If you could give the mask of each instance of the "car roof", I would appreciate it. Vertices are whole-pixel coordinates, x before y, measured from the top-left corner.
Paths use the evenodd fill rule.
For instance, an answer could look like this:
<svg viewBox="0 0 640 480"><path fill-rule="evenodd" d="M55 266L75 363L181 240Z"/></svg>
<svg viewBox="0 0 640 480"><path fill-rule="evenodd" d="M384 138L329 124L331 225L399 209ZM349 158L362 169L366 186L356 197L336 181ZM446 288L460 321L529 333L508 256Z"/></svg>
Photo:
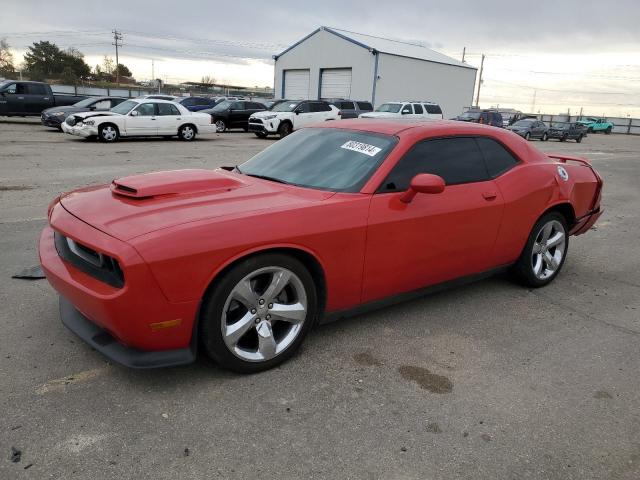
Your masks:
<svg viewBox="0 0 640 480"><path fill-rule="evenodd" d="M490 129L494 133L497 128L481 124L462 122L451 120L411 119L393 118L358 118L356 119L345 119L338 121L330 121L315 125L315 127L322 128L337 128L361 131L391 135L396 135L401 132L413 129L417 129L433 131L447 131L449 135L454 131L456 135L461 134L467 134L471 135L478 134L487 133L486 129ZM503 129L497 129L500 131L506 131Z"/></svg>

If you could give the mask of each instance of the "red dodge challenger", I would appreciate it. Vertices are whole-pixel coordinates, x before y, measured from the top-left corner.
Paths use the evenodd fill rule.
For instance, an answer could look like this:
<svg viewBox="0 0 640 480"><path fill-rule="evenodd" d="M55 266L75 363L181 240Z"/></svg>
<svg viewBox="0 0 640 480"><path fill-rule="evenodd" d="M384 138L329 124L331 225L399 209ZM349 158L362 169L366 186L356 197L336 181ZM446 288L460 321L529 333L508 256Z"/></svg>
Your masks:
<svg viewBox="0 0 640 480"><path fill-rule="evenodd" d="M415 122L355 119L331 122L297 131L233 169L165 171L117 179L110 185L88 187L60 196L48 207L49 224L40 235L40 259L48 280L59 293L61 322L94 348L118 363L139 369L192 363L199 347L222 366L240 372L255 372L273 367L292 355L316 322L344 316L509 268L528 287L544 287L558 275L566 258L570 236L585 233L599 219L602 179L584 158L545 155L513 132L481 125L444 121Z"/></svg>

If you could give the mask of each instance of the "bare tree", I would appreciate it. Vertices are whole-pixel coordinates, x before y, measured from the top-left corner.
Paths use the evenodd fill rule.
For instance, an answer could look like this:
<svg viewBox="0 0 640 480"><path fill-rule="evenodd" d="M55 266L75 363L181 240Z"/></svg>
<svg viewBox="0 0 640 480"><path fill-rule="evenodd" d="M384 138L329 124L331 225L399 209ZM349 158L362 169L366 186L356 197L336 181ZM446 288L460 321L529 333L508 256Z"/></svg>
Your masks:
<svg viewBox="0 0 640 480"><path fill-rule="evenodd" d="M103 60L102 69L104 73L110 74L114 73L115 69L115 64L114 60L106 55L105 55Z"/></svg>
<svg viewBox="0 0 640 480"><path fill-rule="evenodd" d="M13 55L7 42L6 39L0 39L0 75L10 75L15 71Z"/></svg>
<svg viewBox="0 0 640 480"><path fill-rule="evenodd" d="M214 77L207 75L208 76L203 76L201 79L201 83L207 86L211 86L215 84L216 83L216 79Z"/></svg>

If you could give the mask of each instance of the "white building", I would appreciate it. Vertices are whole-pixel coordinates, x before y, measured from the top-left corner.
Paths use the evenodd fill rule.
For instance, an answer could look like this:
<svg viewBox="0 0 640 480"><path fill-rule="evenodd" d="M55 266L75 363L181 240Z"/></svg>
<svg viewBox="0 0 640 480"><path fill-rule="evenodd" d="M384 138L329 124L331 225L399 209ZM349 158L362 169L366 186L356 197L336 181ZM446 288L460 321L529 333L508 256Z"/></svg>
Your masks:
<svg viewBox="0 0 640 480"><path fill-rule="evenodd" d="M376 106L389 101L416 100L437 102L443 110L446 119L463 112L463 108L472 104L477 69L445 55L419 45L326 27L322 26L275 57L275 96L280 98L302 99L345 98L356 100L369 100Z"/></svg>

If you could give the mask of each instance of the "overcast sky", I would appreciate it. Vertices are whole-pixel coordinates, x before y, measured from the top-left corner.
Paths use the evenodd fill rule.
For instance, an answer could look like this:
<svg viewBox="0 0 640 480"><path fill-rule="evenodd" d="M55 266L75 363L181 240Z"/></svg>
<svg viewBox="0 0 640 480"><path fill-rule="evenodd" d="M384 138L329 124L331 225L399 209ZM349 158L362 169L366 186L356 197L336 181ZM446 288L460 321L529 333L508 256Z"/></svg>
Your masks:
<svg viewBox="0 0 640 480"><path fill-rule="evenodd" d="M273 65L270 57L322 25L391 38L418 42L459 59L463 48L467 47L469 63L479 66L481 53L487 54L480 100L483 106L497 105L553 113L571 109L574 114L583 106L585 113L640 116L640 0L564 0L523 2L486 0L455 0L439 1L399 0L388 2L329 0L310 2L288 0L267 2L248 1L228 4L217 2L192 0L188 2L97 1L37 1L3 2L0 18L0 37L5 37L21 59L21 52L35 40L50 40L62 47L74 46L85 54L87 62L93 66L106 54L113 55L110 32L115 26L125 35L120 61L130 67L137 79L151 79L151 59L155 59L155 76L171 81L198 80L204 75L214 76L218 81L251 86L273 85Z"/></svg>

